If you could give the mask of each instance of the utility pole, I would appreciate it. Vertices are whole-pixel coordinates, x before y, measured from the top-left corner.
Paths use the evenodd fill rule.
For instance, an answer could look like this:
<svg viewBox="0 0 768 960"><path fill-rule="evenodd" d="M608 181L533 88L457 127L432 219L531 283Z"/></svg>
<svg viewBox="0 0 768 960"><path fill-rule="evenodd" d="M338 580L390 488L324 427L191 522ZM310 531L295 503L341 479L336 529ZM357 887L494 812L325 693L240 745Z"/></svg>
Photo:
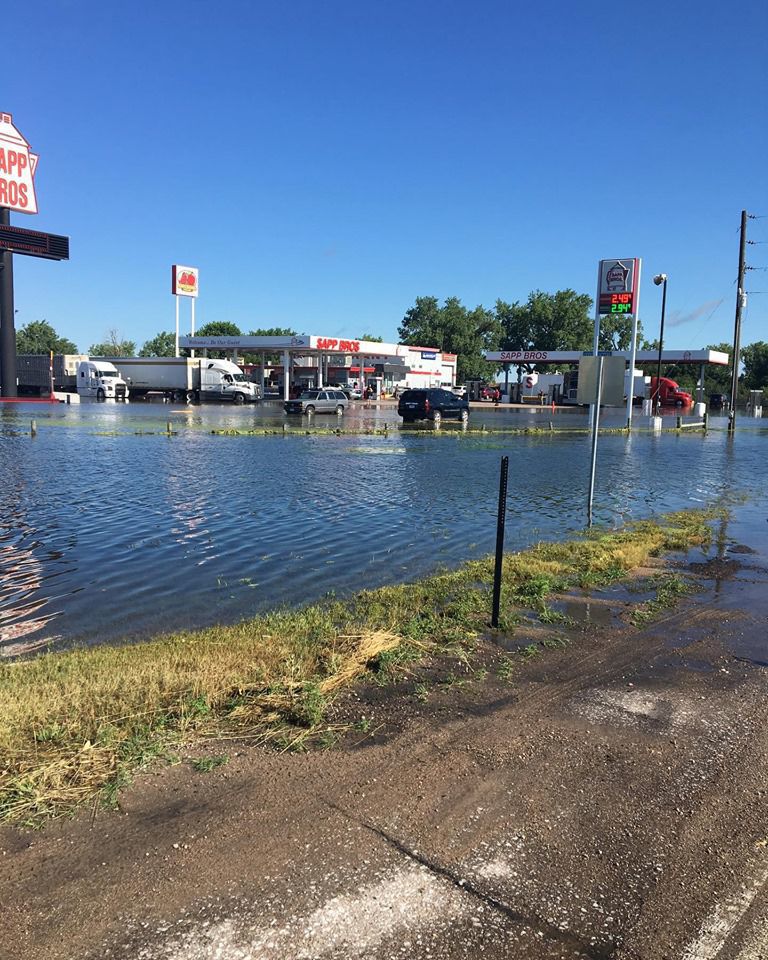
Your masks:
<svg viewBox="0 0 768 960"><path fill-rule="evenodd" d="M746 297L744 286L746 250L747 210L742 210L741 217L740 244L734 336L732 364L733 362L728 430L731 435L735 429L736 406L738 385L740 343L742 312Z"/></svg>

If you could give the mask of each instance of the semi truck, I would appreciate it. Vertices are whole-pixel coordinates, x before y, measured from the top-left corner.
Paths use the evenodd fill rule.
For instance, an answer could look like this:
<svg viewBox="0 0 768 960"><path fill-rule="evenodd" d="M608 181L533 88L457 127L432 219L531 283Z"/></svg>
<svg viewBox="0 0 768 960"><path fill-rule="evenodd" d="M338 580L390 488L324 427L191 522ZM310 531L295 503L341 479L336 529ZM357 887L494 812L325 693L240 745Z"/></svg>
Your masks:
<svg viewBox="0 0 768 960"><path fill-rule="evenodd" d="M663 377L659 378L652 376L650 383L650 391L649 396L655 404L658 394L661 406L675 406L688 407L693 404L693 398L691 394L681 389L675 381L669 378Z"/></svg>
<svg viewBox="0 0 768 960"><path fill-rule="evenodd" d="M205 358L162 358L110 357L108 361L115 365L126 382L133 398L161 393L166 399L178 402L215 401L231 401L237 405L258 400L258 387L249 380L238 366L229 360Z"/></svg>
<svg viewBox="0 0 768 960"><path fill-rule="evenodd" d="M100 400L110 399L127 400L129 387L111 362L98 359L92 360L86 355L44 354L22 354L17 357L18 390L21 395L32 396L49 396L54 393L77 394L82 397L90 397Z"/></svg>

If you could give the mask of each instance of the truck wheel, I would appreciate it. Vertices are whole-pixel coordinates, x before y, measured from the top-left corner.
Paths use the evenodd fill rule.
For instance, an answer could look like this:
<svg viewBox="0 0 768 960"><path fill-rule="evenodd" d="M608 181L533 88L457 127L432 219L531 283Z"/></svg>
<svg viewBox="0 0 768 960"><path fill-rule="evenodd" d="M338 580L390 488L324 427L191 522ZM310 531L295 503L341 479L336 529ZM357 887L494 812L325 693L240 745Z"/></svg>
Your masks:
<svg viewBox="0 0 768 960"><path fill-rule="evenodd" d="M339 415L343 415L344 413L344 407L342 404L338 404L336 408L336 414Z"/></svg>
<svg viewBox="0 0 768 960"><path fill-rule="evenodd" d="M98 388L96 394L96 399L99 401L104 401L105 399L105 392L103 388Z"/></svg>
<svg viewBox="0 0 768 960"><path fill-rule="evenodd" d="M235 405L241 405L245 402L245 398L243 394L238 392L234 394L233 401Z"/></svg>
<svg viewBox="0 0 768 960"><path fill-rule="evenodd" d="M200 393L198 390L194 390L193 392L192 390L192 402L196 404L200 402Z"/></svg>
<svg viewBox="0 0 768 960"><path fill-rule="evenodd" d="M440 426L442 419L442 415L440 410L436 410L431 413L431 418L435 426Z"/></svg>

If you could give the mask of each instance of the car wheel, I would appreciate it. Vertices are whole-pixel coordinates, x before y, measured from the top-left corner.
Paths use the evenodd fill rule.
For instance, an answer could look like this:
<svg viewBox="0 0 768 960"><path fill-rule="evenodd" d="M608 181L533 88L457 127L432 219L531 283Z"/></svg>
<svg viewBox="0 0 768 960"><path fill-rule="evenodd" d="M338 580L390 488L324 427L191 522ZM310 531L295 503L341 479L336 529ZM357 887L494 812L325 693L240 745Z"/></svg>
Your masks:
<svg viewBox="0 0 768 960"><path fill-rule="evenodd" d="M431 418L435 426L440 426L442 419L442 415L440 410L434 410L431 415Z"/></svg>
<svg viewBox="0 0 768 960"><path fill-rule="evenodd" d="M339 415L343 415L344 413L344 407L342 404L338 404L336 408L336 414Z"/></svg>
<svg viewBox="0 0 768 960"><path fill-rule="evenodd" d="M104 401L106 397L105 392L103 388L98 388L96 394L96 398L100 401Z"/></svg>
<svg viewBox="0 0 768 960"><path fill-rule="evenodd" d="M314 406L310 404L305 407L303 412L307 414L314 414L315 412L315 408Z"/></svg>
<svg viewBox="0 0 768 960"><path fill-rule="evenodd" d="M469 418L469 411L465 408L460 411L459 419L461 423L467 423Z"/></svg>

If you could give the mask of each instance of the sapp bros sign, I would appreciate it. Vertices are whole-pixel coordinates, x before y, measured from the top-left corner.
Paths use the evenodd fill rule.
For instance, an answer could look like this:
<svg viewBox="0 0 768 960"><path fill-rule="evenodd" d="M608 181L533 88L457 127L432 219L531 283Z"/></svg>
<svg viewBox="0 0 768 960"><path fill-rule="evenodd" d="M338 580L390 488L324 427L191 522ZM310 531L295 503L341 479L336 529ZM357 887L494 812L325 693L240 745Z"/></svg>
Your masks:
<svg viewBox="0 0 768 960"><path fill-rule="evenodd" d="M34 177L39 156L30 152L29 144L13 124L12 115L8 113L0 113L0 207L28 214L38 214L34 183Z"/></svg>
<svg viewBox="0 0 768 960"><path fill-rule="evenodd" d="M360 350L360 341L333 338L317 337L317 349L337 353L358 353Z"/></svg>

